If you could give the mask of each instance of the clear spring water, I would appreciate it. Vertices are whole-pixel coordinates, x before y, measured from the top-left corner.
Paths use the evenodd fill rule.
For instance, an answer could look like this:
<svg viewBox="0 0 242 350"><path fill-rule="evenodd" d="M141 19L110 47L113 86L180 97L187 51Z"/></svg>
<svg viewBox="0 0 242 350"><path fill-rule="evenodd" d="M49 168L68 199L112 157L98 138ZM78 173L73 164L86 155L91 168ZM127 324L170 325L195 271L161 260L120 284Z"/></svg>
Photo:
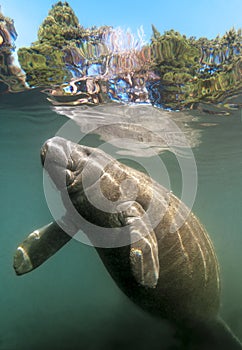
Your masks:
<svg viewBox="0 0 242 350"><path fill-rule="evenodd" d="M67 120L65 116L57 114L39 91L33 91L26 93L2 95L0 99L1 169L0 173L1 199L0 272L1 276L0 293L0 350L59 349L88 349L92 350L133 348L146 349L152 344L154 349L160 349L174 343L173 332L165 322L152 318L132 304L121 292L110 278L93 248L73 240L38 269L29 274L20 277L16 276L12 267L13 254L17 246L28 233L52 220L43 192L42 171L39 156L40 147L47 138L52 137ZM213 242L221 265L222 287L221 314L242 341L242 275L241 271L242 261L241 249L242 245L242 129L241 114L239 110L229 116L213 115L188 115L186 126L192 131L199 135L199 141L193 149L198 171L198 188L193 210L208 230ZM179 194L180 179L176 176L174 158L168 151L159 155L165 162L172 179L172 189ZM97 135L90 135L86 141L90 146L95 146L101 142Z"/></svg>

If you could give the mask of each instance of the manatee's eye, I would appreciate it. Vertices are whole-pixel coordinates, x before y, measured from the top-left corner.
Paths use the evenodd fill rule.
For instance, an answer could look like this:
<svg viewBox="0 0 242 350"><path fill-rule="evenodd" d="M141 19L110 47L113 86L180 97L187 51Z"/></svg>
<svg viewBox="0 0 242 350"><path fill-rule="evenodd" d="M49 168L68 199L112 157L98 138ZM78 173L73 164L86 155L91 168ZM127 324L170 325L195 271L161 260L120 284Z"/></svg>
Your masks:
<svg viewBox="0 0 242 350"><path fill-rule="evenodd" d="M93 151L91 149L87 148L85 150L86 156L90 156L91 155Z"/></svg>

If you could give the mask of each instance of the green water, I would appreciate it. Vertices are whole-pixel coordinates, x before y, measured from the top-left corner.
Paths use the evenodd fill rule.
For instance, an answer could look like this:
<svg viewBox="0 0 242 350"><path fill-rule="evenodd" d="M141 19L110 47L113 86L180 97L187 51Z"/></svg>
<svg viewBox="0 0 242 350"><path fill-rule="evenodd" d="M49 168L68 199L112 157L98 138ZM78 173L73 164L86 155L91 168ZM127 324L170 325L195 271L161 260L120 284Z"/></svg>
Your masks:
<svg viewBox="0 0 242 350"><path fill-rule="evenodd" d="M92 350L107 349L147 349L152 342L154 349L165 349L174 342L173 331L165 321L154 319L132 304L119 290L107 273L93 248L73 240L53 257L38 269L29 274L19 277L15 276L12 266L12 258L17 245L33 230L51 221L51 216L43 193L42 170L39 158L40 147L47 138L52 137L67 120L65 116L56 114L40 92L34 91L28 93L0 96L1 142L1 211L0 296L0 350L59 349L88 349ZM230 116L199 115L186 121L190 128L200 134L200 142L193 149L198 171L198 189L193 210L206 227L214 243L221 267L222 287L221 314L242 341L242 275L241 271L242 261L241 249L242 245L242 127L240 110ZM168 169L174 169L173 158L166 152L159 156L165 158ZM98 136L92 135L87 140L90 146L96 146L99 141ZM173 172L172 187L179 193L179 180ZM200 123L217 123L206 127Z"/></svg>

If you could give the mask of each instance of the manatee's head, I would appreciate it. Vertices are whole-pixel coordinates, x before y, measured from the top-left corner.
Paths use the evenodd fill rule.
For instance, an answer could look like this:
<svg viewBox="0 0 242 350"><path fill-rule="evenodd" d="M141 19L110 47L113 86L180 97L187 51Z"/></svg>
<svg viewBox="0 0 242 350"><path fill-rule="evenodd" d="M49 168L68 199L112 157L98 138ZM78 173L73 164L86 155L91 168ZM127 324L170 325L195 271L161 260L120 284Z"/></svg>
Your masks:
<svg viewBox="0 0 242 350"><path fill-rule="evenodd" d="M85 146L79 145L63 138L59 137L53 137L45 142L41 149L41 159L43 166L50 176L58 189L61 190L67 187L69 191L76 186L75 185L81 178L83 170L93 149Z"/></svg>
<svg viewBox="0 0 242 350"><path fill-rule="evenodd" d="M50 176L59 191L61 191L67 187L69 193L71 193L82 190L83 183L83 179L86 187L88 187L97 181L101 176L106 165L114 160L113 158L97 148L93 148L75 143L60 137L53 137L45 142L41 149L41 159L43 166Z"/></svg>

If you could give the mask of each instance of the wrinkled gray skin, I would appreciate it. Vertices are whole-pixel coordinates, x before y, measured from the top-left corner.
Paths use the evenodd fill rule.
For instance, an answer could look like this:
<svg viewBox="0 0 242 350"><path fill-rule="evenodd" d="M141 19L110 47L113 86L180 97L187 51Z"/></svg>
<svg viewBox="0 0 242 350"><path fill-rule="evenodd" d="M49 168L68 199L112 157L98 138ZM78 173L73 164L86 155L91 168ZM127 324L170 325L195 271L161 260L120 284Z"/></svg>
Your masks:
<svg viewBox="0 0 242 350"><path fill-rule="evenodd" d="M220 290L219 268L215 252L209 236L198 220L177 197L142 173L120 163L102 151L75 144L58 136L47 141L41 149L42 163L62 195L63 202L67 210L66 214L59 223L62 228L55 222L31 233L17 249L14 259L15 272L20 275L30 271L46 260L71 239L81 226L82 221L72 213L69 199L81 216L96 226L96 232L91 232L87 227L86 233L92 242L98 235L98 227L117 228L125 237L119 237L119 234L110 237L119 248L95 248L109 272L118 285L130 299L151 313L176 323L184 332L184 339L188 338L186 348L197 349L242 349L240 343L218 317ZM102 195L113 204L113 213L105 212L95 206L89 199L99 195L96 186L97 182L100 187ZM132 202L129 197L131 188L136 188L136 199ZM88 184L83 184L84 171L88 179ZM122 185L129 183L128 188ZM121 231L125 226L127 231ZM175 232L171 232L176 226Z"/></svg>

